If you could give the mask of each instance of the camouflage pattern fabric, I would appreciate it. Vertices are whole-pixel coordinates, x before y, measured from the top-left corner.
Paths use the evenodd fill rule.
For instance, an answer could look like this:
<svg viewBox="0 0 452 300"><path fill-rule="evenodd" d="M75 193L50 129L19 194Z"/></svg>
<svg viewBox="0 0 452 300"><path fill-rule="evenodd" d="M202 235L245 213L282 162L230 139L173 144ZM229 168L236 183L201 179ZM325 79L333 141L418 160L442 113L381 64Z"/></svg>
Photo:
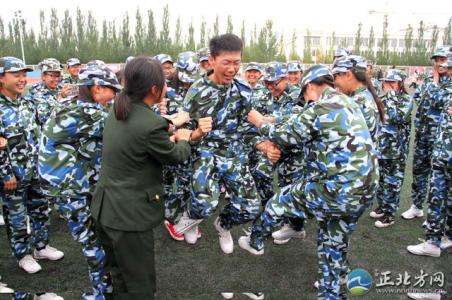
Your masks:
<svg viewBox="0 0 452 300"><path fill-rule="evenodd" d="M445 87L450 84L451 78L448 76L441 76L438 84L434 82L431 77L426 78L423 85L420 86L412 96L418 107L415 119L415 141L413 161L413 166L412 201L417 208L422 209L422 205L428 196L428 186L431 170L431 160L433 147L437 134L441 111L444 104L446 90Z"/></svg>
<svg viewBox="0 0 452 300"><path fill-rule="evenodd" d="M209 79L206 75L191 86L184 100L184 110L189 112L191 119L195 121L203 117L212 117L212 130L203 139L196 143L196 149L193 156L192 198L189 207L189 215L194 219L206 218L213 214L217 207L221 183L231 195L231 201L220 211L220 223L223 228L228 229L237 224L242 224L255 218L258 214L260 202L253 179L246 164L248 159L245 144L255 145L258 137L257 132L246 119L247 114L251 107L250 100L251 89L245 83L235 80L229 85L218 85Z"/></svg>
<svg viewBox="0 0 452 300"><path fill-rule="evenodd" d="M9 193L0 192L4 200L3 207L4 215L7 225L7 233L14 256L19 260L31 252L31 246L40 249L44 248L48 243L48 203L41 193L36 171L39 129L35 121L35 111L31 103L20 96L14 100L0 94L0 115L2 134L8 141L7 150L1 151L3 157L1 163L1 174L3 183L15 177L17 181L17 189ZM31 240L26 231L26 218L28 214L32 225L32 233Z"/></svg>
<svg viewBox="0 0 452 300"><path fill-rule="evenodd" d="M433 148L432 159L432 169L428 202L428 209L426 233L426 239L434 243L439 246L441 239L444 234L452 241L452 117L446 110L452 106L452 84L450 83L443 88L443 93L439 93L431 100L440 106L440 101L444 103L442 112L440 116L440 121L438 131Z"/></svg>
<svg viewBox="0 0 452 300"><path fill-rule="evenodd" d="M379 187L377 191L377 198L378 204L386 215L394 215L398 208L403 180L406 160L408 155L411 121L411 115L413 107L412 101L409 95L400 92L390 91L385 94L381 99L385 106L386 118L385 123L380 126L378 139L380 177Z"/></svg>
<svg viewBox="0 0 452 300"><path fill-rule="evenodd" d="M365 118L368 127L372 137L372 141L376 142L380 120L378 109L372 95L368 89L363 86L352 92L350 96L359 106Z"/></svg>
<svg viewBox="0 0 452 300"><path fill-rule="evenodd" d="M326 88L318 101L309 103L301 113L295 114L286 122L277 125L263 124L259 131L283 147L300 146L305 148L306 174L302 180L283 188L267 202L265 209L253 225L251 235L251 246L256 249L263 249L265 237L269 236L273 227L279 224L284 217L305 218L309 215L315 216L319 223L318 239L319 275L320 288L318 294L318 299L340 299L342 293L340 282L344 279L348 269L347 255L348 242L358 219L365 209L371 206L379 177L377 157L371 136L359 106L349 98L331 88Z"/></svg>
<svg viewBox="0 0 452 300"><path fill-rule="evenodd" d="M62 104L56 99L62 87L61 82L55 90L50 89L42 82L31 87L28 95L26 97L29 101L33 103L36 109L36 118L39 125L42 128L47 120L49 119L53 110Z"/></svg>
<svg viewBox="0 0 452 300"><path fill-rule="evenodd" d="M72 197L80 195L86 195L92 192L99 176L102 147L102 136L105 120L108 114L102 105L79 99L55 111L55 116L51 118L44 128L40 146L39 161L39 173L43 181L43 187L47 195L55 197L61 196Z"/></svg>

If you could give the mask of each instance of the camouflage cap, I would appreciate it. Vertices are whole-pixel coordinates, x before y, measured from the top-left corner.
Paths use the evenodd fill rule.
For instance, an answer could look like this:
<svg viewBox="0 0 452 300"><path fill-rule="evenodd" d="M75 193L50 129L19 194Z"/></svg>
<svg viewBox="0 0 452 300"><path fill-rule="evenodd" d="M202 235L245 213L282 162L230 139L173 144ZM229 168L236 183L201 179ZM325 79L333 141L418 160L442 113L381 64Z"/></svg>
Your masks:
<svg viewBox="0 0 452 300"><path fill-rule="evenodd" d="M159 54L155 56L154 55L154 59L157 59L162 64L167 63L165 62L170 62L172 64L174 63L170 55L166 54Z"/></svg>
<svg viewBox="0 0 452 300"><path fill-rule="evenodd" d="M288 67L288 72L302 72L302 67L300 63L301 62L295 61L289 61L287 65Z"/></svg>
<svg viewBox="0 0 452 300"><path fill-rule="evenodd" d="M9 73L11 73L25 70L26 72L30 72L34 70L30 68L25 65L23 61L15 57L9 56L4 57L0 58L0 74Z"/></svg>
<svg viewBox="0 0 452 300"><path fill-rule="evenodd" d="M265 69L265 73L263 77L264 82L265 81L270 81L268 82L276 81L282 78L284 78L288 76L288 72L287 65L284 63L273 61L275 62L269 62L266 67Z"/></svg>
<svg viewBox="0 0 452 300"><path fill-rule="evenodd" d="M347 50L348 49L342 48L340 47L335 50L334 57L340 57L350 55L352 54L351 51Z"/></svg>
<svg viewBox="0 0 452 300"><path fill-rule="evenodd" d="M252 62L248 63L245 69L245 73L247 71L254 70L258 71L262 73L263 73L263 69L262 65L256 62Z"/></svg>
<svg viewBox="0 0 452 300"><path fill-rule="evenodd" d="M178 58L176 63L176 67L179 72L184 72L190 74L195 74L199 71L198 57L196 53L192 51L185 51L187 52L183 52L179 53Z"/></svg>
<svg viewBox="0 0 452 300"><path fill-rule="evenodd" d="M93 66L91 65L100 66L106 66L106 63L104 61L100 60L92 60L88 62L87 65L88 66Z"/></svg>
<svg viewBox="0 0 452 300"><path fill-rule="evenodd" d="M400 82L404 80L405 78L403 77L405 77L402 71L398 69L389 69L387 72L385 77L380 79L381 81L396 82Z"/></svg>
<svg viewBox="0 0 452 300"><path fill-rule="evenodd" d="M63 68L63 66L57 59L53 58L46 58L38 64L38 66L42 73L47 72L61 72Z"/></svg>
<svg viewBox="0 0 452 300"><path fill-rule="evenodd" d="M436 57L447 57L452 56L452 46L448 45L446 46L442 46L437 48L433 55L432 54L431 59L433 59Z"/></svg>
<svg viewBox="0 0 452 300"><path fill-rule="evenodd" d="M96 65L91 65L81 69L79 76L79 81L78 85L87 86L98 85L110 87L118 91L122 89L122 87L119 83L117 78L113 71L111 71L108 67L104 66Z"/></svg>
<svg viewBox="0 0 452 300"><path fill-rule="evenodd" d="M210 49L206 47L207 48L203 48L199 49L197 53L199 61L200 62L208 60L208 58L210 55Z"/></svg>
<svg viewBox="0 0 452 300"><path fill-rule="evenodd" d="M318 78L325 76L329 76L333 77L333 74L329 68L325 65L314 65L305 71L301 81L301 87L302 89L309 83Z"/></svg>
<svg viewBox="0 0 452 300"><path fill-rule="evenodd" d="M71 58L69 59L68 59L66 63L68 67L76 65L81 65L81 63L79 59L77 58Z"/></svg>
<svg viewBox="0 0 452 300"><path fill-rule="evenodd" d="M359 68L366 69L368 64L365 58L364 58L360 56L353 55L349 55L338 59L334 62L332 73L335 74L340 73L344 73L353 68Z"/></svg>

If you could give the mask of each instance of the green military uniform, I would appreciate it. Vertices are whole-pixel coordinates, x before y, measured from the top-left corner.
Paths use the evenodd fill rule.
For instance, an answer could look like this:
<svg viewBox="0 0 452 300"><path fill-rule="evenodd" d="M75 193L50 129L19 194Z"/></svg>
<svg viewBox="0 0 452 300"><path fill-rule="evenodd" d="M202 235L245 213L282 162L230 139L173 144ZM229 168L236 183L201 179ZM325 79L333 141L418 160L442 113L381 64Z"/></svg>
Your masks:
<svg viewBox="0 0 452 300"><path fill-rule="evenodd" d="M155 273L153 235L152 229L163 220L164 214L162 175L162 165L180 163L188 159L190 152L190 145L184 141L180 141L176 144L170 141L167 133L168 127L167 121L153 112L150 107L142 103L134 103L126 121L118 121L113 113L109 114L104 131L101 174L96 190L93 195L93 200L91 208L92 214L97 223L98 237L107 254L107 267L112 275L113 283L114 299L154 299L155 288Z"/></svg>

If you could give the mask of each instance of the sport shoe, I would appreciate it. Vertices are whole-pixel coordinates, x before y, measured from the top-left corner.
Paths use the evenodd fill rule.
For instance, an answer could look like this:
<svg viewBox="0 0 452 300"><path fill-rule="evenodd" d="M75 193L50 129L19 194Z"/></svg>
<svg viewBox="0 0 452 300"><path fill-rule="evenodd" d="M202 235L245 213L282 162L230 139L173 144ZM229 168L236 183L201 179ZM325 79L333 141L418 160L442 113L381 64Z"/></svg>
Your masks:
<svg viewBox="0 0 452 300"><path fill-rule="evenodd" d="M369 217L376 219L380 218L384 216L384 213L381 207L382 206L378 206L375 210L371 211L369 215L371 216Z"/></svg>
<svg viewBox="0 0 452 300"><path fill-rule="evenodd" d="M218 233L219 237L219 241L221 250L226 254L230 254L233 252L233 248L234 244L230 231L225 229L221 226L219 221L219 217L217 217L214 223L214 225Z"/></svg>
<svg viewBox="0 0 452 300"><path fill-rule="evenodd" d="M7 287L7 284L0 282L0 294L5 294L14 293L14 290L10 288Z"/></svg>
<svg viewBox="0 0 452 300"><path fill-rule="evenodd" d="M415 255L422 255L436 257L440 257L441 251L440 247L437 246L430 242L427 241L420 244L407 246L407 250L411 253Z"/></svg>
<svg viewBox="0 0 452 300"><path fill-rule="evenodd" d="M238 243L240 247L241 248L249 252L254 255L263 255L264 253L264 249L260 250L257 250L251 247L250 244L250 236L243 236L239 238Z"/></svg>
<svg viewBox="0 0 452 300"><path fill-rule="evenodd" d="M439 293L408 293L407 295L410 299L421 300L440 300L441 298L441 294Z"/></svg>
<svg viewBox="0 0 452 300"><path fill-rule="evenodd" d="M5 221L3 215L0 215L0 226L1 226L5 225Z"/></svg>
<svg viewBox="0 0 452 300"><path fill-rule="evenodd" d="M406 212L402 213L401 217L404 219L409 220L415 218L420 218L424 216L423 211L424 210L419 209L414 205L412 205Z"/></svg>
<svg viewBox="0 0 452 300"><path fill-rule="evenodd" d="M284 224L281 229L272 233L272 237L274 238L274 243L279 245L284 244L290 241L291 238L298 238L302 239L306 237L306 233L305 230L298 231L292 228L289 224Z"/></svg>
<svg viewBox="0 0 452 300"><path fill-rule="evenodd" d="M442 239L441 244L440 246L441 250L445 250L452 247L452 240L450 239L446 236L445 235Z"/></svg>
<svg viewBox="0 0 452 300"><path fill-rule="evenodd" d="M181 218L178 223L174 225L174 229L175 233L179 234L183 234L187 231L192 227L202 222L204 220L202 219L190 219L187 213L185 211L183 215Z"/></svg>
<svg viewBox="0 0 452 300"><path fill-rule="evenodd" d="M264 298L264 293L260 292L256 293L251 293L247 292L245 293L241 293L251 299L256 300L263 300Z"/></svg>
<svg viewBox="0 0 452 300"><path fill-rule="evenodd" d="M45 293L43 294L34 296L34 300L64 300L64 298L54 293Z"/></svg>
<svg viewBox="0 0 452 300"><path fill-rule="evenodd" d="M62 259L64 257L64 253L61 251L55 248L48 245L46 245L46 247L40 250L34 250L34 257L37 259L44 259L54 261Z"/></svg>
<svg viewBox="0 0 452 300"><path fill-rule="evenodd" d="M29 255L24 256L18 263L19 267L23 269L25 271L30 274L36 273L42 270L41 266L40 266L32 256L28 254Z"/></svg>
<svg viewBox="0 0 452 300"><path fill-rule="evenodd" d="M320 285L319 281L315 281L313 284L314 288L318 290Z"/></svg>
<svg viewBox="0 0 452 300"><path fill-rule="evenodd" d="M221 292L222 297L225 299L232 299L234 297L234 293L223 292L222 294Z"/></svg>
<svg viewBox="0 0 452 300"><path fill-rule="evenodd" d="M383 228L388 227L394 224L395 220L394 216L390 215L384 215L378 220L373 224L378 228Z"/></svg>
<svg viewBox="0 0 452 300"><path fill-rule="evenodd" d="M184 239L184 235L182 234L178 234L175 232L174 225L168 221L166 219L164 222L164 225L170 235L174 240L179 241L183 241Z"/></svg>
<svg viewBox="0 0 452 300"><path fill-rule="evenodd" d="M198 225L195 225L183 234L185 241L189 244L195 244L200 236L200 229L199 231Z"/></svg>

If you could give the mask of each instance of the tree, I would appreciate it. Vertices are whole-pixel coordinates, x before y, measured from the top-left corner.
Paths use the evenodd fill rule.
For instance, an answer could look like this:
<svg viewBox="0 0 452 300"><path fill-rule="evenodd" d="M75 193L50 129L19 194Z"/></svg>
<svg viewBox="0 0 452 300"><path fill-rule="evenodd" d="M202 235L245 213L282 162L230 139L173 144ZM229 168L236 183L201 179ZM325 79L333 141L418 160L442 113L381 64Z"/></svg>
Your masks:
<svg viewBox="0 0 452 300"><path fill-rule="evenodd" d="M148 10L148 17L147 30L145 43L146 47L147 53L152 55L156 54L157 50L157 36L153 12L152 10Z"/></svg>
<svg viewBox="0 0 452 300"><path fill-rule="evenodd" d="M412 55L413 37L413 29L411 25L409 24L407 28L405 33L404 42L405 46L403 55L404 57L404 62L405 64L409 64L412 63L412 59L413 53Z"/></svg>
<svg viewBox="0 0 452 300"><path fill-rule="evenodd" d="M418 65L422 65L428 63L428 59L426 55L426 43L424 39L424 35L425 27L424 22L421 20L419 24L418 33L417 38L415 42L415 59L414 63Z"/></svg>
<svg viewBox="0 0 452 300"><path fill-rule="evenodd" d="M217 14L216 17L213 27L213 35L214 37L219 35L219 17Z"/></svg>
<svg viewBox="0 0 452 300"><path fill-rule="evenodd" d="M199 49L205 47L206 45L206 33L207 35L206 29L207 25L205 20L203 16L200 29L200 40L197 48Z"/></svg>
<svg viewBox="0 0 452 300"><path fill-rule="evenodd" d="M312 51L311 47L312 43L311 38L311 34L309 29L306 30L306 35L304 38L304 49L303 58L303 62L308 63L312 63Z"/></svg>
<svg viewBox="0 0 452 300"><path fill-rule="evenodd" d="M389 57L388 52L388 42L389 44L388 37L388 17L386 14L384 17L382 35L381 45L380 46L377 55L377 62L378 64L382 64L387 61Z"/></svg>
<svg viewBox="0 0 452 300"><path fill-rule="evenodd" d="M430 43L430 48L429 52L432 53L435 51L437 44L439 33L439 29L437 25L435 25L433 26L432 37Z"/></svg>
<svg viewBox="0 0 452 300"><path fill-rule="evenodd" d="M188 51L196 51L196 47L194 35L194 28L192 20L189 25L188 32L188 37L187 42L185 48Z"/></svg>
<svg viewBox="0 0 452 300"><path fill-rule="evenodd" d="M362 23L359 23L358 25L358 29L355 37L354 50L353 54L360 55L360 49L362 42L362 33L361 35L362 27Z"/></svg>
<svg viewBox="0 0 452 300"><path fill-rule="evenodd" d="M136 21L134 38L135 44L135 50L133 54L138 54L140 55L145 53L145 32L141 14L139 10L140 9L137 9L136 14Z"/></svg>
<svg viewBox="0 0 452 300"><path fill-rule="evenodd" d="M444 29L443 36L443 45L451 45L452 43L452 18L450 18L448 24Z"/></svg>
<svg viewBox="0 0 452 300"><path fill-rule="evenodd" d="M69 10L66 9L64 13L64 17L62 21L60 29L61 45L62 45L61 49L62 53L61 53L63 58L66 59L70 57L75 56L74 50L75 50L74 34L73 29L73 24L72 19L69 13Z"/></svg>
<svg viewBox="0 0 452 300"><path fill-rule="evenodd" d="M289 60L300 60L300 56L298 55L297 48L297 33L295 28L293 31L292 38L290 42L290 47Z"/></svg>
<svg viewBox="0 0 452 300"><path fill-rule="evenodd" d="M173 50L177 53L181 52L183 47L184 47L182 37L183 39L180 17L178 17L176 22L175 33L172 45L172 50ZM173 55L173 53L170 54Z"/></svg>
<svg viewBox="0 0 452 300"><path fill-rule="evenodd" d="M275 59L280 62L286 62L287 60L287 58L285 52L284 35L285 34L281 34L280 37L278 44L278 48L279 48L276 56Z"/></svg>
<svg viewBox="0 0 452 300"><path fill-rule="evenodd" d="M229 14L227 20L227 28L226 32L229 33L233 33L233 27L232 18Z"/></svg>
<svg viewBox="0 0 452 300"><path fill-rule="evenodd" d="M162 20L162 26L159 37L158 50L158 54L161 53L169 53L171 49L171 44L169 20L169 9L167 4L164 8L164 10Z"/></svg>
<svg viewBox="0 0 452 300"><path fill-rule="evenodd" d="M375 44L375 36L373 27L372 25L370 30L369 37L369 43L367 52L366 57L367 59L372 60L373 60L374 56L373 48Z"/></svg>

